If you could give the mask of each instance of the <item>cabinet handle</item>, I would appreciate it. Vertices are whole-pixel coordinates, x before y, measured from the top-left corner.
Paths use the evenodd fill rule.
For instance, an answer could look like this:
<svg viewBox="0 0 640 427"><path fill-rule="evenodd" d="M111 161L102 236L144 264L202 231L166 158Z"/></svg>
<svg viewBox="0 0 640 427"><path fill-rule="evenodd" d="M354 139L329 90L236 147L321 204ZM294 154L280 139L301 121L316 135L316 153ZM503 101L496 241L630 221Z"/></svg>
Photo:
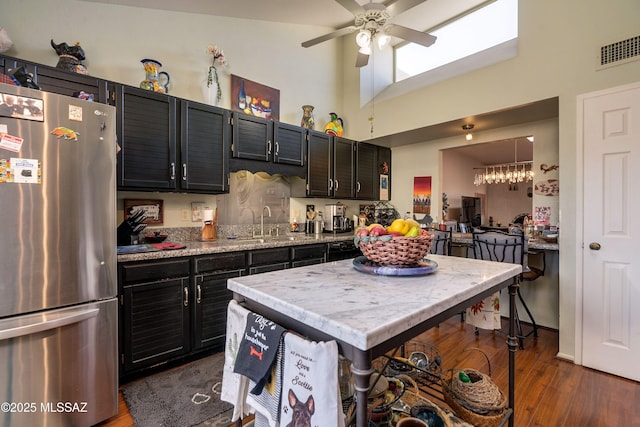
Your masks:
<svg viewBox="0 0 640 427"><path fill-rule="evenodd" d="M339 181L337 180L335 180L335 191L338 191L339 185Z"/></svg>
<svg viewBox="0 0 640 427"><path fill-rule="evenodd" d="M183 167L182 176L183 181L186 181L187 179L187 164L185 163L183 163Z"/></svg>
<svg viewBox="0 0 640 427"><path fill-rule="evenodd" d="M272 152L271 147L272 149L271 144L271 140L268 140L267 143L267 154L268 156L271 155L271 150Z"/></svg>
<svg viewBox="0 0 640 427"><path fill-rule="evenodd" d="M332 191L333 189L333 180L331 179L329 179L328 184L329 191Z"/></svg>
<svg viewBox="0 0 640 427"><path fill-rule="evenodd" d="M197 303L200 304L201 302L201 292L202 294L201 286L199 283L197 286Z"/></svg>
<svg viewBox="0 0 640 427"><path fill-rule="evenodd" d="M358 180L357 184L357 188L356 192L360 192L360 187L361 189L360 183Z"/></svg>
<svg viewBox="0 0 640 427"><path fill-rule="evenodd" d="M186 308L188 306L189 294L188 287L185 286L184 289L184 299L183 303Z"/></svg>
<svg viewBox="0 0 640 427"><path fill-rule="evenodd" d="M279 143L277 142L275 142L275 151L274 156L278 156L279 152Z"/></svg>
<svg viewBox="0 0 640 427"><path fill-rule="evenodd" d="M176 174L175 162L171 162L170 169L170 178L171 180L175 180L175 172Z"/></svg>

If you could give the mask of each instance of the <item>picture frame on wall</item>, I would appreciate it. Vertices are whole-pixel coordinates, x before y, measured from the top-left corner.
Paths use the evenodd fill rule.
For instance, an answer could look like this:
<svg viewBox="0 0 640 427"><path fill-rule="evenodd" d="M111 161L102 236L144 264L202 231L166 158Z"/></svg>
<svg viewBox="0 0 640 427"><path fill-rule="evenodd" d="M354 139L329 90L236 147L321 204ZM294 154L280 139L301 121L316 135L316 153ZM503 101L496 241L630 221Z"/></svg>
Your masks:
<svg viewBox="0 0 640 427"><path fill-rule="evenodd" d="M389 176L385 174L380 174L380 184L379 199L382 201L388 201L389 199Z"/></svg>
<svg viewBox="0 0 640 427"><path fill-rule="evenodd" d="M146 219L143 224L152 225L162 225L164 213L163 204L163 200L159 199L124 199L124 204L123 208L125 220L135 212L142 209L145 213Z"/></svg>
<svg viewBox="0 0 640 427"><path fill-rule="evenodd" d="M254 116L279 121L280 97L280 90L261 84L239 76L231 74L231 102L232 110Z"/></svg>

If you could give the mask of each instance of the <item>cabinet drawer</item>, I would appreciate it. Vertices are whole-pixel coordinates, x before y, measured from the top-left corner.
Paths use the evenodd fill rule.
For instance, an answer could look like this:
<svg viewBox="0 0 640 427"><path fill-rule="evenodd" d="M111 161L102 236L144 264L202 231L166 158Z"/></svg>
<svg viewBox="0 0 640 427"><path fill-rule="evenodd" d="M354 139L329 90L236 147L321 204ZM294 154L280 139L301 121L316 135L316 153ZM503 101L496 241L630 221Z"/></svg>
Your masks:
<svg viewBox="0 0 640 427"><path fill-rule="evenodd" d="M149 262L137 264L124 264L120 265L120 280L123 285L134 283L166 279L166 278L187 277L190 273L189 259L177 259L177 260L158 262Z"/></svg>
<svg viewBox="0 0 640 427"><path fill-rule="evenodd" d="M294 261L292 263L292 268L319 264L324 263L325 261L324 257L320 258L310 258L302 260Z"/></svg>
<svg viewBox="0 0 640 427"><path fill-rule="evenodd" d="M248 265L252 266L254 265L269 264L273 264L282 262L285 263L289 262L289 247L283 247L281 248L276 248L260 250L250 251L248 254Z"/></svg>
<svg viewBox="0 0 640 427"><path fill-rule="evenodd" d="M199 274L207 272L226 270L244 268L246 264L245 252L234 252L230 253L226 253L213 256L199 257L194 259L195 266L194 270L195 274Z"/></svg>
<svg viewBox="0 0 640 427"><path fill-rule="evenodd" d="M295 246L291 248L291 257L292 261L303 259L316 258L324 258L325 250L325 245L321 244L321 245Z"/></svg>

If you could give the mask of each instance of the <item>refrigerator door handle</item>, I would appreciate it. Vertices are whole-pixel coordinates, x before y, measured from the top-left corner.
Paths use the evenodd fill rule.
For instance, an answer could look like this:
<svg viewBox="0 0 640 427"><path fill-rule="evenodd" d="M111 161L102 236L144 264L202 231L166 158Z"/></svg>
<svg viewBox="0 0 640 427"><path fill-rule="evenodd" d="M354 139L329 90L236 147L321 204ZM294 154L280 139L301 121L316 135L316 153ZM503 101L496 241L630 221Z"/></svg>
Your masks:
<svg viewBox="0 0 640 427"><path fill-rule="evenodd" d="M36 320L28 324L8 328L5 330L0 322L0 340L6 340L34 334L58 328L85 320L97 316L99 311L96 307L91 309L85 309L70 313L61 313L57 316L55 315L49 320L44 319L43 316L38 316Z"/></svg>

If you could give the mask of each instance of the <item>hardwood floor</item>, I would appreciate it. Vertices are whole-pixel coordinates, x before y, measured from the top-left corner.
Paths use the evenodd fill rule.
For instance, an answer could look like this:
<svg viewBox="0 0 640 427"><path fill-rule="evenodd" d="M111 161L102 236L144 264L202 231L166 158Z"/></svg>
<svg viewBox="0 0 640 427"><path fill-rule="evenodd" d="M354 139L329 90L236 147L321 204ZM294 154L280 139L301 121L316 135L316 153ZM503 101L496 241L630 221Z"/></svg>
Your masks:
<svg viewBox="0 0 640 427"><path fill-rule="evenodd" d="M530 337L525 340L525 349L516 351L516 388L515 427L572 427L576 426L593 427L640 427L640 383L581 367L555 357L558 350L558 332L542 328L537 339ZM504 392L508 390L508 353L506 345L506 336L498 332L482 331L476 336L472 327L461 322L457 315L442 324L419 336L414 340L435 346L441 355L444 369L455 366L476 369L488 374L488 367L483 355L476 351L463 351L471 347L479 348L489 356L491 367L491 377ZM119 415L100 424L100 427L133 427L134 423L120 393Z"/></svg>

